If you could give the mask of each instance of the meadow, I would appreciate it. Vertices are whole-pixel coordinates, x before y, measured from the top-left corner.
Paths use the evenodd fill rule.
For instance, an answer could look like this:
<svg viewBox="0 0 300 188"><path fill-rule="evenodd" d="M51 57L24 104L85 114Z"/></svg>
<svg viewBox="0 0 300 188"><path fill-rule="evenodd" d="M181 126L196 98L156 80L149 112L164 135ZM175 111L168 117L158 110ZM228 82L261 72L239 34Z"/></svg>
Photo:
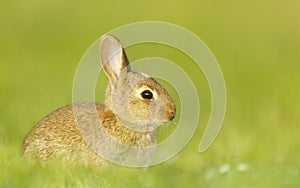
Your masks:
<svg viewBox="0 0 300 188"><path fill-rule="evenodd" d="M1 1L0 6L0 133L0 187L174 187L237 188L255 188L260 187L287 188L300 186L300 86L300 54L300 2L295 0L279 1L264 0L242 1L231 0L219 2L215 1L137 1L131 0L122 2L110 1L88 1L84 3L80 1L18 1ZM22 160L19 153L24 137L37 121L52 111L72 102L72 86L76 69L81 58L90 45L102 35L120 26L140 21L160 21L169 22L183 27L194 33L204 41L214 54L223 72L227 91L227 108L223 126L214 144L206 151L202 153L198 152L199 143L204 133L210 113L210 95L208 85L201 70L194 70L187 62L192 61L175 50L153 44L136 45L126 49L129 59L133 61L147 56L157 56L172 60L188 72L196 84L201 106L201 112L198 127L193 137L183 150L170 160L161 164L147 168L128 168L110 164L103 169L87 167L80 164L63 164L59 161L46 162ZM176 124L180 117L176 117L175 122L162 127L158 131L159 139L166 139L176 128ZM104 91L103 87L97 87L96 100L102 103ZM98 85L102 86L106 80L100 75Z"/></svg>

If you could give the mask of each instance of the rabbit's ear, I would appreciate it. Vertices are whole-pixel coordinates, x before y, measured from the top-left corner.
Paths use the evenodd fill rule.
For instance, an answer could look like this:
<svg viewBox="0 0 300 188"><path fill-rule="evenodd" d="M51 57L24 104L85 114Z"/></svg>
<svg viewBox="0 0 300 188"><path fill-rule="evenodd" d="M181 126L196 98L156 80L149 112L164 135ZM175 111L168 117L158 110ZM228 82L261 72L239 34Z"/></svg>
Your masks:
<svg viewBox="0 0 300 188"><path fill-rule="evenodd" d="M101 37L100 44L100 57L103 68L105 72L112 82L115 82L118 78L121 72L123 71L127 71L131 68L129 68L129 63L124 50L121 44L118 40L118 39L113 36L109 35L103 35L105 36Z"/></svg>

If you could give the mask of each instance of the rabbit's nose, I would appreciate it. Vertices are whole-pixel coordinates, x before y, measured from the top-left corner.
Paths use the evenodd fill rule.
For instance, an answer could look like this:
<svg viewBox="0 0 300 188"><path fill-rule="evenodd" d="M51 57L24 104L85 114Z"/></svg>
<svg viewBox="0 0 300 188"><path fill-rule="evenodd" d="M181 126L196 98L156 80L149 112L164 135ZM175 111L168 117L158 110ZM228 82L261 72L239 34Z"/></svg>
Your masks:
<svg viewBox="0 0 300 188"><path fill-rule="evenodd" d="M169 106L167 113L168 111L167 116L168 114L168 118L171 122L175 117L176 111L176 107L174 105L170 105L170 108Z"/></svg>
<svg viewBox="0 0 300 188"><path fill-rule="evenodd" d="M171 122L175 117L175 113L173 113L171 117L169 119Z"/></svg>

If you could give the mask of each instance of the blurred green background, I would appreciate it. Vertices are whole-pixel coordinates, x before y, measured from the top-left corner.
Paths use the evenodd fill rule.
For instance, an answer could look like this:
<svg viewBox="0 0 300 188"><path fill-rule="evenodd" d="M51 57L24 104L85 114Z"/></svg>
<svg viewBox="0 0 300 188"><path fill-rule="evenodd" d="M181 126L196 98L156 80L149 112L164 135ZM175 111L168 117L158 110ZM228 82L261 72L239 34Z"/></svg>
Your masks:
<svg viewBox="0 0 300 188"><path fill-rule="evenodd" d="M300 187L300 181L300 115L300 86L300 15L299 11L300 1L294 0L281 1L267 0L239 1L235 0L221 1L105 1L39 1L35 0L21 1L0 1L0 4L0 153L0 187L244 187ZM151 20L169 22L184 27L194 33L204 41L216 56L224 75L228 95L226 116L223 127L213 146L203 154L196 151L209 116L210 105L209 90L203 75L200 71L189 71L194 79L198 80L201 106L201 117L198 129L190 143L173 159L163 164L146 169L130 169L112 165L108 170L95 169L77 165L62 166L55 162L48 164L37 162L28 162L20 160L19 151L23 138L36 122L53 110L70 103L72 99L72 83L76 68L83 54L92 43L103 34L117 27L134 22ZM129 47L127 54L131 60L158 54L179 63L184 57L174 50L162 47L153 49L151 45ZM161 128L160 133L169 132L168 128ZM191 67L182 67L188 71ZM171 130L176 125L170 124Z"/></svg>

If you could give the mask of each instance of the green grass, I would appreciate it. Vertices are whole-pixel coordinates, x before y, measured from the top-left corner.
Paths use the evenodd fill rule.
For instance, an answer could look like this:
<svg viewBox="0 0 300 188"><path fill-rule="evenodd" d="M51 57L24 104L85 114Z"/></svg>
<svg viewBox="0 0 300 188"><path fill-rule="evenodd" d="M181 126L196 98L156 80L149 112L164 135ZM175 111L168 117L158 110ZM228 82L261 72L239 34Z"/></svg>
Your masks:
<svg viewBox="0 0 300 188"><path fill-rule="evenodd" d="M81 1L4 1L0 3L0 135L0 187L208 187L217 188L300 187L300 115L300 86L300 58L299 54L300 44L300 16L298 9L300 2L291 0L285 1L258 0L245 2L232 0L219 2L213 1L150 1L146 2L130 1L123 2L99 1L82 3ZM201 118L195 135L185 148L171 160L156 166L145 169L126 168L114 165L101 169L86 167L79 164L62 164L58 161L47 163L36 161L24 161L20 158L19 153L23 138L36 122L53 110L72 102L72 84L75 71L81 57L90 44L103 34L121 25L143 20L156 20L169 22L185 27L199 36L209 47L217 58L222 69L226 83L228 97L226 115L222 129L216 141L210 149L203 153L198 153L198 146L208 120L210 107L210 94L203 74L189 66L190 60L176 50L154 45L137 45L127 49L129 59L134 60L149 56L157 56L169 59L182 66L196 82L201 104ZM173 123L159 130L159 137L164 138L176 128ZM99 101L103 100L103 89L98 87L96 94ZM244 163L248 165L245 171L238 170L237 166ZM229 165L229 170L222 173L223 168Z"/></svg>

